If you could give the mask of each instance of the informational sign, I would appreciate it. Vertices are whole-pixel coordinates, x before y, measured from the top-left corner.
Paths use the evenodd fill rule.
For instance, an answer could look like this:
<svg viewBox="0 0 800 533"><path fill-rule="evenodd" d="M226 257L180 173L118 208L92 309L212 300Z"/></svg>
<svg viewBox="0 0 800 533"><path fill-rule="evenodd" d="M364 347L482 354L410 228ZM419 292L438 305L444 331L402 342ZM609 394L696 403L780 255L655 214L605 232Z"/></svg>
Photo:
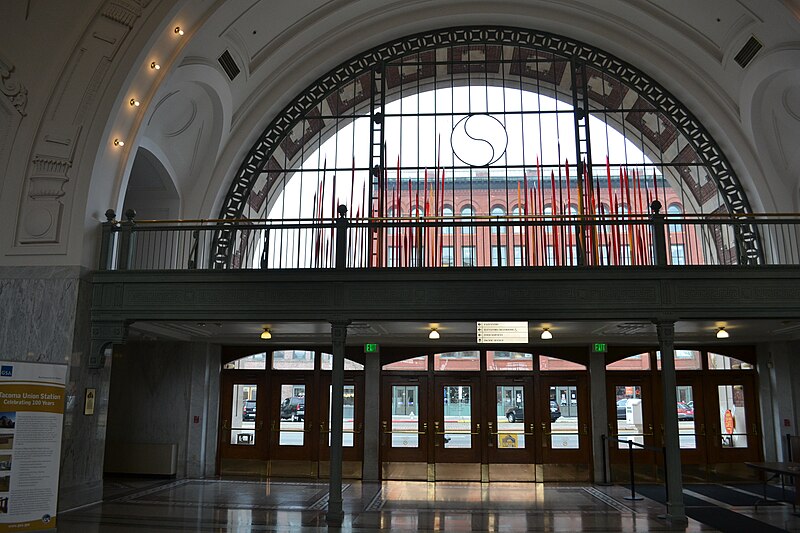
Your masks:
<svg viewBox="0 0 800 533"><path fill-rule="evenodd" d="M516 434L510 433L499 433L499 448L518 448L518 439Z"/></svg>
<svg viewBox="0 0 800 533"><path fill-rule="evenodd" d="M67 366L60 365L19 362L0 362L0 532L15 531L38 531L56 528L56 520L60 455Z"/></svg>
<svg viewBox="0 0 800 533"><path fill-rule="evenodd" d="M607 344L605 343L594 343L593 346L592 351L595 353L606 353L607 351Z"/></svg>
<svg viewBox="0 0 800 533"><path fill-rule="evenodd" d="M500 344L504 343L519 344L523 344L528 343L528 322L477 322L477 343Z"/></svg>
<svg viewBox="0 0 800 533"><path fill-rule="evenodd" d="M379 349L379 347L377 343L368 343L364 344L364 352L367 353L378 353Z"/></svg>
<svg viewBox="0 0 800 533"><path fill-rule="evenodd" d="M85 394L84 415L90 416L94 415L95 402L96 392L96 388L87 388Z"/></svg>

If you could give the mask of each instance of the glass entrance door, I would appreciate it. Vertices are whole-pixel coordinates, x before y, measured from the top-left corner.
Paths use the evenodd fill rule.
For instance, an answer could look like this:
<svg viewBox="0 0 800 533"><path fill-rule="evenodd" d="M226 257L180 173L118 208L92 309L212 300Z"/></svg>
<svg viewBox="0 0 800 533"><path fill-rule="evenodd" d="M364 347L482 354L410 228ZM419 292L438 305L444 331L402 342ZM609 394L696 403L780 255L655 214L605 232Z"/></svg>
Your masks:
<svg viewBox="0 0 800 533"><path fill-rule="evenodd" d="M547 377L543 376L540 381L539 408L540 419L543 474L547 480L560 479L575 479L578 475L585 477L589 475L591 442L589 431L588 390L585 375L572 375L559 373L558 376Z"/></svg>
<svg viewBox="0 0 800 533"><path fill-rule="evenodd" d="M678 375L678 383L676 387L676 409L678 420L679 442L682 463L688 465L705 465L707 461L707 452L706 439L707 431L706 410L704 409L703 384L701 376L692 374L688 375Z"/></svg>
<svg viewBox="0 0 800 533"><path fill-rule="evenodd" d="M265 397L266 386L263 372L237 371L223 372L221 378L221 395L219 472L223 474L255 475L266 473L267 432L263 431L267 417Z"/></svg>
<svg viewBox="0 0 800 533"><path fill-rule="evenodd" d="M437 480L481 480L481 443L484 435L481 430L479 407L480 403L479 390L479 377L436 377L434 391L436 401L434 408L433 454L435 465L435 476Z"/></svg>
<svg viewBox="0 0 800 533"><path fill-rule="evenodd" d="M661 446L655 440L653 421L653 399L649 377L643 377L635 373L617 372L607 375L608 405L608 435L622 442L609 441L609 458L615 479L621 474L627 475L629 460L629 446L626 441L631 441L637 444L651 446ZM656 474L655 468L657 453L633 445L634 462L638 465L637 472L654 478Z"/></svg>
<svg viewBox="0 0 800 533"><path fill-rule="evenodd" d="M269 407L272 414L270 425L270 471L272 475L285 476L290 475L306 477L317 477L317 444L319 440L319 434L312 431L318 415L315 405L315 400L310 383L314 376L310 374L286 374L282 373L273 377L271 389L271 399Z"/></svg>
<svg viewBox="0 0 800 533"><path fill-rule="evenodd" d="M381 424L381 455L383 479L408 479L427 480L433 477L428 469L429 439L430 431L428 418L427 379L423 376L387 376L382 383Z"/></svg>
<svg viewBox="0 0 800 533"><path fill-rule="evenodd" d="M363 377L346 374L343 395L343 472L346 477L357 478L361 477L361 470L363 451L363 398ZM319 445L319 451L321 475L325 474L328 470L328 462L330 457L331 423L331 407L332 391L329 376L324 376L321 381L322 385L319 389L326 392L321 400L319 428L320 432Z"/></svg>
<svg viewBox="0 0 800 533"><path fill-rule="evenodd" d="M536 451L535 438L535 414L532 381L531 377L521 378L491 377L489 381L489 392L486 396L486 437L482 439L487 448L489 481L535 481L535 455Z"/></svg>
<svg viewBox="0 0 800 533"><path fill-rule="evenodd" d="M710 463L741 463L745 461L758 461L761 454L760 449L761 438L758 430L759 426L755 398L755 384L751 375L734 375L727 373L723 376L710 376L706 381L705 412L709 430L707 437Z"/></svg>

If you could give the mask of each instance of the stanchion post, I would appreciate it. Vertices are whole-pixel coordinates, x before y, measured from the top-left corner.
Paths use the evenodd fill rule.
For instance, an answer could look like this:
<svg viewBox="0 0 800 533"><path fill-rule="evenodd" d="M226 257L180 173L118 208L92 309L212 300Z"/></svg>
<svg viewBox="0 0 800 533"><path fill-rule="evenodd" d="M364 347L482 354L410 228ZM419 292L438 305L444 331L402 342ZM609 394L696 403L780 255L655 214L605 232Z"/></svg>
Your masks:
<svg viewBox="0 0 800 533"><path fill-rule="evenodd" d="M640 496L637 496L635 492L635 482L633 448L634 440L629 440L627 441L629 448L629 458L630 480L630 485L631 495L624 498L627 500L636 501L644 499Z"/></svg>

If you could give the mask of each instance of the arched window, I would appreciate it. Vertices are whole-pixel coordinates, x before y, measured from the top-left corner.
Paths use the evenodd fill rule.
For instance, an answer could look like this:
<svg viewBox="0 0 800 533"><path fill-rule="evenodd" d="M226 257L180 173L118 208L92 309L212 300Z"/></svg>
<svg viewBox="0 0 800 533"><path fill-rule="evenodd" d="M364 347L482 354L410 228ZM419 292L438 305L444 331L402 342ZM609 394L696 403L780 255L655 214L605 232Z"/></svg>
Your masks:
<svg viewBox="0 0 800 533"><path fill-rule="evenodd" d="M497 30L442 30L401 38L349 59L322 76L302 94L298 94L253 143L222 202L218 219L334 219L336 202L346 204L350 212L377 219L386 218L400 195L407 209L416 203L440 207L447 198L454 210L468 201L473 209L460 215L494 215L498 199L534 204L537 212L552 216L577 197L574 181L566 182L566 154L587 151L609 161L610 174L592 177L613 202L644 192L637 170L644 166L661 176L663 198L691 194L702 174L716 184L725 181L715 194L704 195L698 208L705 212L725 211L726 206L749 213L747 199L721 150L674 97L638 70L607 53L561 36L552 36L525 29L505 28ZM277 259L275 265L316 266L318 238L304 240L288 229L284 234L269 238L270 251L224 234L215 240L214 267L232 267L237 253ZM359 252L392 244L374 231L362 247L353 247L349 264L367 268L384 255ZM737 245L752 252L747 257L760 256L760 240L747 225ZM380 76L389 89L374 110L368 85L372 76ZM385 174L376 176L374 140L381 138ZM578 81L580 93L588 96L588 109L574 107L571 83ZM692 234L716 244L715 257L730 252L731 243ZM584 142L575 117L584 118L594 133ZM572 66L586 63L588 74L574 81ZM286 241L298 242L307 249L290 248L298 260L288 261ZM490 241L476 243L476 258L486 257ZM482 60L480 77L466 75L473 71L472 54ZM442 72L434 63L441 57L447 57L449 67ZM474 227L462 229L461 234L476 234ZM547 200L553 205L549 213L541 207ZM688 174L685 161L695 162ZM236 268L253 262L237 261Z"/></svg>
<svg viewBox="0 0 800 533"><path fill-rule="evenodd" d="M491 210L491 217L497 217L497 220L493 221L494 223L499 224L499 233L506 233L505 219L506 211L502 206L494 206ZM496 225L492 227L492 232L493 234L497 233L498 227Z"/></svg>
<svg viewBox="0 0 800 533"><path fill-rule="evenodd" d="M468 219L475 216L475 210L472 205L467 205L462 208L460 213L463 218ZM470 234L474 233L474 226L470 225L462 226L462 234ZM472 223L467 220L470 224Z"/></svg>
<svg viewBox="0 0 800 533"><path fill-rule="evenodd" d="M683 214L683 210L680 204L676 203L672 203L668 206L667 213L669 215L679 217ZM669 224L669 233L680 233L682 230L682 224Z"/></svg>
<svg viewBox="0 0 800 533"><path fill-rule="evenodd" d="M512 213L514 217L514 222L518 224L523 222L521 218L523 213L519 206L513 208ZM515 225L513 231L516 235L522 232L522 225Z"/></svg>
<svg viewBox="0 0 800 533"><path fill-rule="evenodd" d="M454 217L453 207L445 205L442 212L442 217L446 219ZM444 226L442 232L447 235L452 234L453 231L452 226ZM447 223L447 219L443 222Z"/></svg>

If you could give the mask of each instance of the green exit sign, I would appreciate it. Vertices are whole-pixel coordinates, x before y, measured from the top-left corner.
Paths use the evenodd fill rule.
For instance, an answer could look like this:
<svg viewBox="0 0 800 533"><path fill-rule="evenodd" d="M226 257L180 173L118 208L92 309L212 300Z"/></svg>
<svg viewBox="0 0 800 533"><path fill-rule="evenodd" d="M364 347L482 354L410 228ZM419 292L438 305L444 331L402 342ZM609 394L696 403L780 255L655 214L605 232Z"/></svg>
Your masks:
<svg viewBox="0 0 800 533"><path fill-rule="evenodd" d="M607 344L605 343L594 343L593 346L593 352L598 353L606 353L607 351Z"/></svg>
<svg viewBox="0 0 800 533"><path fill-rule="evenodd" d="M377 343L366 343L364 346L364 352L367 353L376 353L379 351L379 347Z"/></svg>

